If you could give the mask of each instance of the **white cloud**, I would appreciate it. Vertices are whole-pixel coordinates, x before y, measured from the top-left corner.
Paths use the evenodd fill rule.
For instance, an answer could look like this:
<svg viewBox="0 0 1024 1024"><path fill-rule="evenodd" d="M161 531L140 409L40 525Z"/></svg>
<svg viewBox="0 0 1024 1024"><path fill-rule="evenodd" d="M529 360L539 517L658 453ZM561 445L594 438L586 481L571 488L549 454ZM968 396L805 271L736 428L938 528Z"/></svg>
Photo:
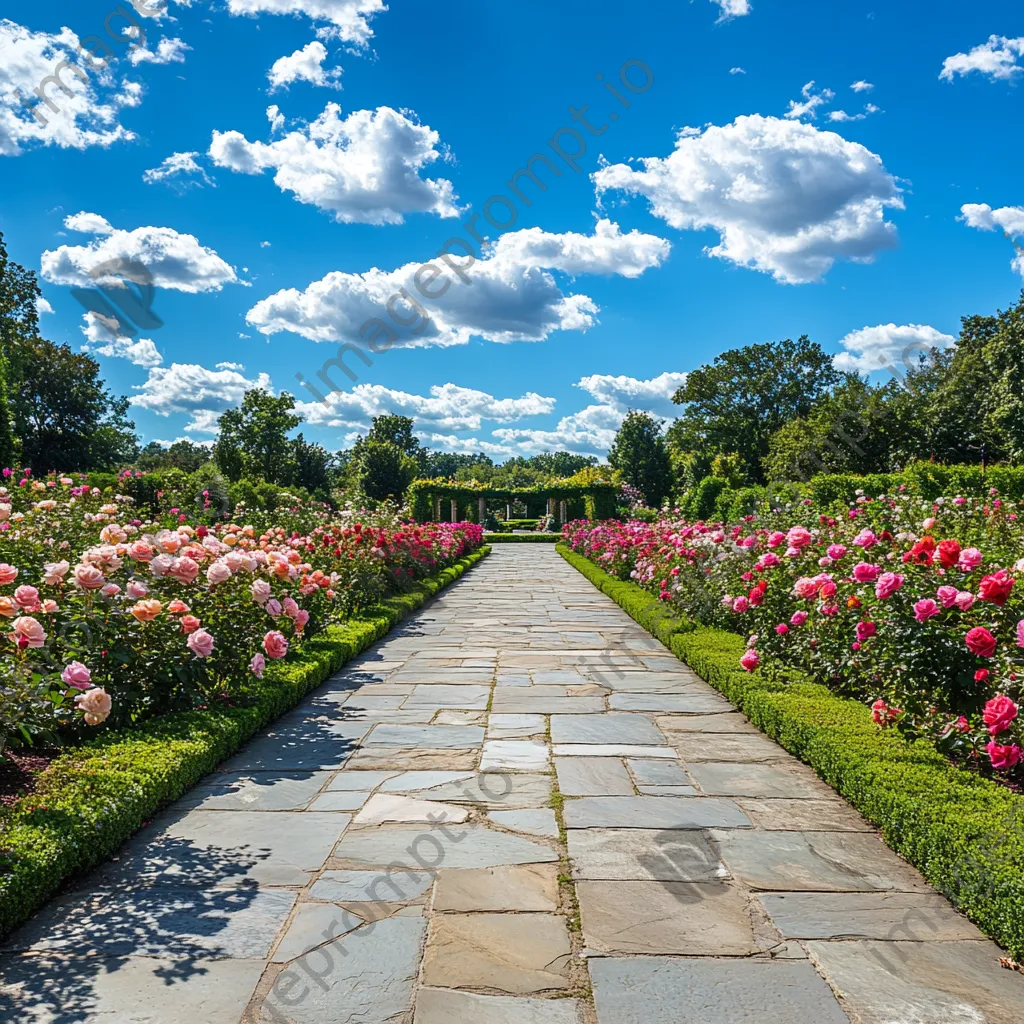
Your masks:
<svg viewBox="0 0 1024 1024"><path fill-rule="evenodd" d="M235 15L256 15L261 13L305 15L315 22L327 22L317 33L323 38L336 38L363 49L374 34L369 23L375 14L388 10L382 0L228 0L228 11Z"/></svg>
<svg viewBox="0 0 1024 1024"><path fill-rule="evenodd" d="M858 93L872 90L874 87L873 83L862 80L858 80L850 85L850 89Z"/></svg>
<svg viewBox="0 0 1024 1024"><path fill-rule="evenodd" d="M712 0L712 2L718 5L720 9L719 21L723 21L747 15L752 11L750 0Z"/></svg>
<svg viewBox="0 0 1024 1024"><path fill-rule="evenodd" d="M165 183L182 190L192 187L202 187L206 184L216 187L214 182L196 160L200 154L196 152L175 152L162 161L158 167L145 170L141 178L148 184Z"/></svg>
<svg viewBox="0 0 1024 1024"><path fill-rule="evenodd" d="M744 68L737 66L729 69L729 74L732 75L747 74Z"/></svg>
<svg viewBox="0 0 1024 1024"><path fill-rule="evenodd" d="M164 227L140 227L130 231L115 229L103 218L95 214L81 213L66 219L65 225L73 230L90 232L101 236L84 246L63 245L53 251L43 252L41 259L42 278L57 284L84 286L106 283L119 283L121 279L115 274L104 277L102 273L108 263L129 270L133 264L145 267L154 286L190 293L218 291L227 283L241 283L234 270L213 250L202 246L195 237Z"/></svg>
<svg viewBox="0 0 1024 1024"><path fill-rule="evenodd" d="M283 129L286 120L284 116L277 105L269 105L266 110L266 115L270 124L271 135Z"/></svg>
<svg viewBox="0 0 1024 1024"><path fill-rule="evenodd" d="M968 53L958 53L945 59L939 78L952 83L956 75L965 76L973 71L988 76L992 81L1013 79L1024 70L1024 64L1018 63L1018 58L1024 56L1024 37L1010 38L992 34L986 43L977 45Z"/></svg>
<svg viewBox="0 0 1024 1024"><path fill-rule="evenodd" d="M648 412L655 416L676 418L680 409L672 403L671 399L676 390L685 384L687 374L680 372L666 372L654 378L643 381L634 377L596 374L582 378L575 386L587 392L604 404L614 407L620 411L625 411L631 408Z"/></svg>
<svg viewBox="0 0 1024 1024"><path fill-rule="evenodd" d="M90 54L80 55L80 40L72 30L64 26L59 33L34 32L10 20L0 18L0 156L17 156L29 145L53 146L83 150L92 146L107 147L116 142L136 138L118 122L120 107L136 104L141 97L141 87L134 83L130 89L107 68L89 69ZM44 91L45 99L37 98L36 89Z"/></svg>
<svg viewBox="0 0 1024 1024"><path fill-rule="evenodd" d="M493 436L516 448L518 454L529 455L550 451L562 450L580 454L602 455L608 451L626 413L611 405L590 405L580 411L562 418L554 429L546 430L502 428L493 431Z"/></svg>
<svg viewBox="0 0 1024 1024"><path fill-rule="evenodd" d="M869 115L879 112L880 108L870 103L865 106L864 111L856 114L850 114L843 110L830 111L829 120L835 122L848 122L865 120Z"/></svg>
<svg viewBox="0 0 1024 1024"><path fill-rule="evenodd" d="M209 153L215 164L240 173L259 174L269 168L275 169L275 182L281 190L293 192L297 200L333 214L336 220L343 223L402 224L406 213L431 213L450 218L459 213L452 183L444 178L432 179L420 177L422 169L441 158L438 132L387 106L353 112L342 120L340 107L332 102L312 123L271 143L249 142L239 131L213 132ZM284 120L275 106L267 112L274 127Z"/></svg>
<svg viewBox="0 0 1024 1024"><path fill-rule="evenodd" d="M1024 236L1024 207L1005 207L994 209L987 204L966 204L961 207L961 220L974 229L989 231L1001 230L1010 240ZM1024 247L1014 242L1017 255L1011 262L1011 267L1024 277Z"/></svg>
<svg viewBox="0 0 1024 1024"><path fill-rule="evenodd" d="M271 247L271 242L267 241L261 241L260 243L260 247L262 248L266 248Z"/></svg>
<svg viewBox="0 0 1024 1024"><path fill-rule="evenodd" d="M840 344L847 350L835 356L834 364L837 369L844 372L870 373L878 370L896 368L902 374L906 368L916 366L919 357L931 348L943 349L955 346L957 339L930 326L912 324L899 326L892 323L856 330L841 339Z"/></svg>
<svg viewBox="0 0 1024 1024"><path fill-rule="evenodd" d="M430 448L458 454L476 454L480 452L501 459L506 459L522 453L516 447L483 440L475 437L469 438L461 438L453 434L447 435L430 432L417 432L417 436ZM346 436L346 443L350 446L358 436L362 435L358 432Z"/></svg>
<svg viewBox="0 0 1024 1024"><path fill-rule="evenodd" d="M220 370L234 370L241 371L245 369L244 365L236 362L224 361L216 364L216 368Z"/></svg>
<svg viewBox="0 0 1024 1024"><path fill-rule="evenodd" d="M802 122L750 114L722 127L710 126L697 134L679 133L674 152L665 158L644 158L641 171L624 164L605 166L592 175L599 196L616 189L647 197L654 214L680 230L716 229L720 236L719 244L705 250L709 255L773 275L779 282L802 283L820 279L838 259L871 263L878 251L895 245L895 227L885 220L885 208L902 208L901 191L879 157L862 145Z"/></svg>
<svg viewBox="0 0 1024 1024"><path fill-rule="evenodd" d="M263 372L253 381L236 370L228 368L211 370L200 365L172 363L169 367L155 367L150 369L146 382L135 389L140 393L132 398L132 404L146 409L160 416L186 414L191 418L184 428L187 433L217 434L217 418L225 411L238 405L247 390L258 388L272 391L271 378Z"/></svg>
<svg viewBox="0 0 1024 1024"><path fill-rule="evenodd" d="M804 85L801 91L803 97L802 101L789 100L789 108L784 116L789 119L797 120L807 117L813 120L817 115L816 111L821 106L826 105L833 99L835 94L830 89L823 89L818 94L814 92L815 82L812 80Z"/></svg>
<svg viewBox="0 0 1024 1024"><path fill-rule="evenodd" d="M133 46L128 53L128 58L132 65L136 65L143 63L151 63L160 65L174 62L182 64L185 60L185 53L192 49L179 38L162 38L159 43L156 51L152 51L144 46Z"/></svg>
<svg viewBox="0 0 1024 1024"><path fill-rule="evenodd" d="M54 313L53 307L45 297L39 295L36 300L36 305L37 315L41 316Z"/></svg>
<svg viewBox="0 0 1024 1024"><path fill-rule="evenodd" d="M286 88L295 81L305 81L317 86L340 89L341 67L324 69L323 64L329 53L326 48L320 41L314 41L288 55L280 58L272 65L267 77L270 82L270 91Z"/></svg>
<svg viewBox="0 0 1024 1024"><path fill-rule="evenodd" d="M668 253L668 244L659 238L634 231L623 234L615 223L599 221L593 235L546 233L537 228L503 234L482 259L469 266L469 258L454 250L455 264L465 268L468 284L442 273L443 263L430 264L439 274L422 278L426 291L439 297L424 301L413 283L423 264L411 263L389 273L375 268L363 273L332 272L301 291L287 288L261 301L248 311L246 321L266 335L290 330L314 341L360 341L360 328L371 318L388 318L387 303L403 288L418 301L430 321L415 316L403 300L391 303L399 319L409 320L408 327L398 328L389 317L387 323L396 333L395 344L418 347L466 344L474 335L495 342L542 341L554 330L585 330L596 322L597 306L586 294L564 295L549 270L637 277L645 268L658 266Z"/></svg>
<svg viewBox="0 0 1024 1024"><path fill-rule="evenodd" d="M81 329L87 340L86 344L82 346L82 351L91 352L108 357L127 359L135 365L146 367L159 366L164 360L151 339L134 340L118 333L118 321L93 312L87 312L83 317L84 325Z"/></svg>
<svg viewBox="0 0 1024 1024"><path fill-rule="evenodd" d="M328 405L318 401L297 403L296 409L307 423L337 428L368 427L373 416L396 413L413 417L417 430L480 430L483 420L510 423L529 416L550 414L555 409L555 399L529 392L518 398L496 398L488 393L447 383L443 385L432 385L428 396L417 395L372 384L360 384L347 391L328 393Z"/></svg>

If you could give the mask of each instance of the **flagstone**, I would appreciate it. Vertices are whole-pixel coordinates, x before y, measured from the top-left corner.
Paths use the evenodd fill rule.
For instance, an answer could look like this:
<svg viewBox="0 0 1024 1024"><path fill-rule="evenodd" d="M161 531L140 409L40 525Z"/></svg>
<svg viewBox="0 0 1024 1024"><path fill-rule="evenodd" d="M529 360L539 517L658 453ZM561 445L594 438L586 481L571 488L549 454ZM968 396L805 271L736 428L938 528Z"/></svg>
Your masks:
<svg viewBox="0 0 1024 1024"><path fill-rule="evenodd" d="M567 832L568 851L573 867L573 878L592 880L642 880L696 882L716 881L729 876L715 848L701 831L670 829L582 829L570 828Z"/></svg>
<svg viewBox="0 0 1024 1024"><path fill-rule="evenodd" d="M567 828L634 828L691 829L698 828L749 829L750 821L733 801L714 797L672 797L623 796L619 797L584 797L566 802L563 813Z"/></svg>
<svg viewBox="0 0 1024 1024"><path fill-rule="evenodd" d="M579 1004L575 999L548 999L518 998L503 996L485 996L448 989L423 988L418 995L414 1024L578 1024Z"/></svg>
<svg viewBox="0 0 1024 1024"><path fill-rule="evenodd" d="M520 912L555 912L558 901L558 885L555 865L528 864L474 869L453 870L445 869L438 872L433 904L434 911L491 912L515 911Z"/></svg>
<svg viewBox="0 0 1024 1024"><path fill-rule="evenodd" d="M555 714L551 718L551 739L554 744L593 744L612 743L633 745L640 744L665 746L665 737L646 717L636 714L607 712L602 714L580 715Z"/></svg>
<svg viewBox="0 0 1024 1024"><path fill-rule="evenodd" d="M571 796L602 795L634 795L633 783L621 760L608 757L555 757L555 764L559 790L565 795Z"/></svg>

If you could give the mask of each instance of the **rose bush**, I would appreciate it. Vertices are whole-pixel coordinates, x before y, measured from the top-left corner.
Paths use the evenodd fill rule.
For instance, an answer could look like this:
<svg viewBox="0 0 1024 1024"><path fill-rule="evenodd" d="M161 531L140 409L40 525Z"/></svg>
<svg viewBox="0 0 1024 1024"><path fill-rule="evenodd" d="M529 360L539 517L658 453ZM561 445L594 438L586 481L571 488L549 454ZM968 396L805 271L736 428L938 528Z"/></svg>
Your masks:
<svg viewBox="0 0 1024 1024"><path fill-rule="evenodd" d="M744 633L749 639L742 666L784 679L793 667L838 691L866 701L881 728L895 728L910 737L927 736L951 757L1019 782L1024 781L1024 723L1017 711L1024 687L1024 519L1019 508L992 492L986 500L955 497L927 502L901 494L871 498L862 494L850 505L816 508L807 501L731 523L693 523L672 515L652 524L637 522L570 523L564 533L571 547L617 577L638 582L692 620Z"/></svg>
<svg viewBox="0 0 1024 1024"><path fill-rule="evenodd" d="M0 748L13 737L64 739L107 721L120 726L170 711L202 706L214 700L243 700L247 678L261 677L267 659L278 659L327 625L456 561L482 544L482 528L472 523L407 524L392 510L370 512L347 509L332 515L278 512L277 524L262 530L228 521L193 525L176 508L158 521L139 519L129 497L107 498L67 478L42 482L26 476L17 487L0 487L0 621L0 729Z"/></svg>

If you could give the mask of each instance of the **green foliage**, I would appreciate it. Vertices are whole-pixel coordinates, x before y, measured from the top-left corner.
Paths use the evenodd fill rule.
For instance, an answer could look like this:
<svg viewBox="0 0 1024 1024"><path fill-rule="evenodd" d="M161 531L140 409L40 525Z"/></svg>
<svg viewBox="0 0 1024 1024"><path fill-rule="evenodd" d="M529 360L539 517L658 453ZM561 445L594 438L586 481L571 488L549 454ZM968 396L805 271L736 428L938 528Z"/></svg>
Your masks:
<svg viewBox="0 0 1024 1024"><path fill-rule="evenodd" d="M729 485L726 479L713 476L709 476L704 478L690 495L686 503L685 510L687 517L695 521L710 521L717 518L716 513L720 497L726 493Z"/></svg>
<svg viewBox="0 0 1024 1024"><path fill-rule="evenodd" d="M560 554L739 708L770 737L805 762L881 830L888 844L915 866L974 923L1018 959L1024 958L1024 797L954 765L926 742L909 743L893 732L884 732L872 723L870 710L858 702L838 697L825 687L803 682L793 673L793 682L769 681L738 666L746 643L739 635L700 627L665 612L660 602L638 585L618 580L561 544Z"/></svg>
<svg viewBox="0 0 1024 1024"><path fill-rule="evenodd" d="M359 447L353 466L355 480L362 493L376 500L385 500L391 498L401 501L406 491L416 476L417 462L397 444L389 441L366 440Z"/></svg>
<svg viewBox="0 0 1024 1024"><path fill-rule="evenodd" d="M295 399L285 391L277 397L259 387L245 392L241 407L224 412L219 419L220 434L213 450L215 461L229 481L236 482L244 477L261 479L278 484L290 484L294 469L291 444L287 436L302 420L293 413Z"/></svg>
<svg viewBox="0 0 1024 1024"><path fill-rule="evenodd" d="M0 934L6 934L32 914L64 884L106 858L160 809L178 798L262 728L285 712L346 662L387 633L389 629L490 552L486 545L446 570L411 586L408 592L387 599L306 642L296 659L270 665L263 681L250 683L250 701L243 705L169 714L132 730L113 731L55 760L40 776L35 794L25 798L0 816Z"/></svg>
<svg viewBox="0 0 1024 1024"><path fill-rule="evenodd" d="M542 542L553 543L560 540L560 534L539 532L533 533L497 533L486 533L486 539L488 543L531 543Z"/></svg>
<svg viewBox="0 0 1024 1024"><path fill-rule="evenodd" d="M136 467L145 472L149 472L170 469L177 469L187 473L193 473L212 458L211 449L186 439L181 439L166 447L156 442L150 442L141 451L136 461Z"/></svg>
<svg viewBox="0 0 1024 1024"><path fill-rule="evenodd" d="M615 438L608 455L608 462L620 475L623 480L643 493L646 504L651 507L658 507L671 490L672 472L670 459L660 424L647 413L630 411L625 418Z"/></svg>

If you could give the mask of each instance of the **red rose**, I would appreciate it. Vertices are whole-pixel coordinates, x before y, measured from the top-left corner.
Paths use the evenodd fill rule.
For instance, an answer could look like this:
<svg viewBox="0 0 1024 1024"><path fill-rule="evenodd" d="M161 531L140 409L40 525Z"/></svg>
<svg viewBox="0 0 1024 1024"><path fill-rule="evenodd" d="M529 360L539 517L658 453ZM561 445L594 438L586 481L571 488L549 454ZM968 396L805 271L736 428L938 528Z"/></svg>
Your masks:
<svg viewBox="0 0 1024 1024"><path fill-rule="evenodd" d="M1009 597L1015 581L1004 568L982 579L979 588L979 597L1000 607L1004 605Z"/></svg>
<svg viewBox="0 0 1024 1024"><path fill-rule="evenodd" d="M989 658L993 656L996 646L996 638L985 627L974 627L965 635L965 644L971 652L981 657Z"/></svg>
<svg viewBox="0 0 1024 1024"><path fill-rule="evenodd" d="M948 569L955 567L959 559L961 548L959 542L951 539L941 541L938 545L937 549L941 566Z"/></svg>

